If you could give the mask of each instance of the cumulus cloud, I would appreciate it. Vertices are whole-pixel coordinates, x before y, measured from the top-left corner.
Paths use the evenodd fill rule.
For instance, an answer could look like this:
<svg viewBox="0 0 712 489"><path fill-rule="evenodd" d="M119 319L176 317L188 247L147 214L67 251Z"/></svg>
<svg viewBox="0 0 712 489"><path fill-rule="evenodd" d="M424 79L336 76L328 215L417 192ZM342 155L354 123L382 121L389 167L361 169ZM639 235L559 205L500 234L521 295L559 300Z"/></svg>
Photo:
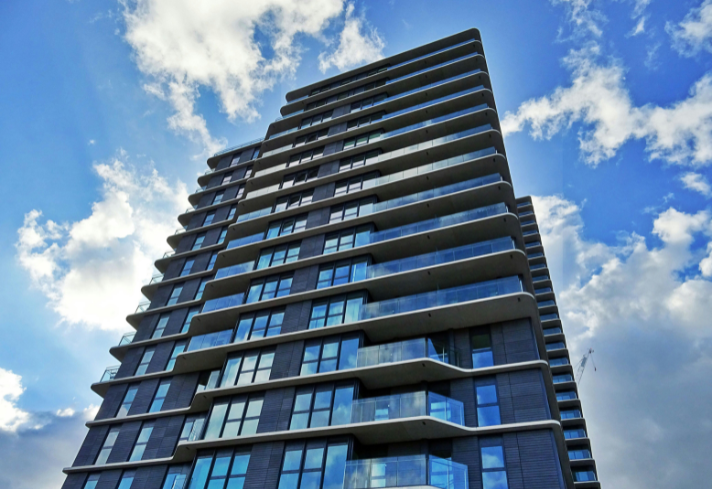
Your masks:
<svg viewBox="0 0 712 489"><path fill-rule="evenodd" d="M26 214L23 226L18 231L16 246L19 263L30 275L33 285L44 293L54 311L68 324L107 330L126 330L124 316L133 311L141 297L140 286L150 278L153 269L152 262L166 250L165 238L174 231L174 217L184 210L188 195L184 184L179 182L171 186L155 169L142 173L126 162L127 156L122 153L110 162L94 164L94 169L102 182L101 199L92 205L91 214L84 219L71 223L60 224L48 219L43 221L42 211L33 210Z"/></svg>
<svg viewBox="0 0 712 489"><path fill-rule="evenodd" d="M17 406L17 403L24 390L21 376L16 374L11 371L0 368L0 432L15 432L23 425L30 421L30 414Z"/></svg>
<svg viewBox="0 0 712 489"><path fill-rule="evenodd" d="M683 174L680 178L685 188L692 190L699 193L708 198L712 196L712 188L706 178L701 174L693 172L688 172Z"/></svg>
<svg viewBox="0 0 712 489"><path fill-rule="evenodd" d="M693 56L702 51L712 52L712 0L704 0L700 7L691 9L682 21L677 24L669 22L666 25L666 30L671 37L673 42L673 47L681 54L685 56Z"/></svg>
<svg viewBox="0 0 712 489"><path fill-rule="evenodd" d="M169 126L202 142L207 152L213 152L226 143L211 136L205 119L196 109L201 87L214 92L224 113L233 121L238 117L251 120L258 117L257 107L261 93L272 88L277 81L294 75L301 59L300 35L322 39L329 23L344 13L345 0L272 0L236 3L229 0L215 0L207 4L190 0L122 0L124 21L126 26L125 38L134 51L138 67L150 79L143 87L149 92L169 102L175 111L169 120ZM353 15L353 5L346 8L346 21L338 51L325 57L323 62L336 65L372 60L375 48L382 48L382 42L373 29L362 35L365 25L363 18ZM340 52L342 46L359 50L354 53Z"/></svg>
<svg viewBox="0 0 712 489"><path fill-rule="evenodd" d="M567 87L557 87L551 95L525 101L515 113L507 112L502 122L503 132L510 134L530 128L531 137L548 139L580 122L579 143L585 161L593 166L613 157L623 144L631 140L643 140L650 158L681 165L702 166L712 163L712 74L705 75L694 84L686 98L667 107L650 104L635 106L625 85L625 69L619 62L613 61L603 64L599 62L600 48L595 44L580 50L574 50L563 60L572 72L572 84Z"/></svg>
<svg viewBox="0 0 712 489"><path fill-rule="evenodd" d="M567 11L569 20L574 27L576 33L581 34L587 33L597 37L601 36L603 31L599 25L607 20L600 11L591 8L592 0L551 0L554 5L564 5Z"/></svg>
<svg viewBox="0 0 712 489"><path fill-rule="evenodd" d="M630 32L627 37L633 37L641 34L645 32L645 25L647 18L648 17L643 17L638 20L638 21L636 25Z"/></svg>
<svg viewBox="0 0 712 489"><path fill-rule="evenodd" d="M707 406L712 402L712 392L703 388L712 373L712 323L709 318L709 298L712 293L712 244L700 247L698 243L712 240L712 217L708 211L686 213L671 207L655 216L650 238L630 233L612 245L587 239L580 206L559 196L534 197L534 203L573 362L577 361L589 347L594 348L598 371L586 374L580 392L601 480L612 487L625 487L631 489L704 486L712 475L712 469L702 454L712 451L712 417ZM708 274L702 267L709 260Z"/></svg>
<svg viewBox="0 0 712 489"><path fill-rule="evenodd" d="M338 47L335 51L329 54L321 53L319 57L319 66L321 71L326 72L332 65L340 71L344 71L355 66L372 62L382 58L382 52L386 44L374 28L368 26L364 16L354 15L354 6L351 2L347 7L345 17L345 25L340 35Z"/></svg>

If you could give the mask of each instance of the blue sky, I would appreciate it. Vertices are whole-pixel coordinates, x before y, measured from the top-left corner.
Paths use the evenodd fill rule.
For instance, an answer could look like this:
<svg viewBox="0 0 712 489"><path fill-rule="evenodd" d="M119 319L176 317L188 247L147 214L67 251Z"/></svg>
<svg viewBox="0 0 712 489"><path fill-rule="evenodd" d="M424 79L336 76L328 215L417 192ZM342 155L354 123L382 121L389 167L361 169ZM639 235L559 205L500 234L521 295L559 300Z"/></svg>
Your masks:
<svg viewBox="0 0 712 489"><path fill-rule="evenodd" d="M139 289L152 275L152 261L169 248L164 238L179 226L174 216L183 211L207 156L219 148L261 137L291 89L474 26L481 30L517 194L534 194L565 326L576 359L593 346L599 371L587 371L581 394L601 479L610 488L702 487L712 474L706 455L712 450L709 379L712 372L712 321L708 312L712 290L712 171L712 0L649 0L365 1L321 0L205 1L199 12L190 0L0 1L0 131L1 193L5 197L0 236L3 322L0 331L0 487L14 489L58 487L84 435L83 424L101 400L88 388L114 360L107 351L131 327L122 319L142 299Z"/></svg>

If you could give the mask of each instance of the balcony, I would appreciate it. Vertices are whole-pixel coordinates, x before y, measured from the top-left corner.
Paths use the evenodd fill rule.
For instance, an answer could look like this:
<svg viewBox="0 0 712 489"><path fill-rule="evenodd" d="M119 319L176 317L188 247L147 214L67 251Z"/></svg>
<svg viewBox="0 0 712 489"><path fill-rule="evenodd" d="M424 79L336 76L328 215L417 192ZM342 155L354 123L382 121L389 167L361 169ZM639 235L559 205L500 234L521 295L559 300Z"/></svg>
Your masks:
<svg viewBox="0 0 712 489"><path fill-rule="evenodd" d="M155 274L157 275L153 275L150 281L147 285L151 285L162 282L163 278L164 278L164 274Z"/></svg>
<svg viewBox="0 0 712 489"><path fill-rule="evenodd" d="M243 148L262 142L265 139L260 137L250 141L243 143L227 148L215 153L213 156L214 157L225 154L238 149Z"/></svg>
<svg viewBox="0 0 712 489"><path fill-rule="evenodd" d="M428 358L451 365L460 366L460 360L458 352L433 343L430 339L424 338L419 338L400 342L390 343L368 347L363 347L358 349L356 362L356 367L361 368L374 366L417 359Z"/></svg>
<svg viewBox="0 0 712 489"><path fill-rule="evenodd" d="M104 372L99 382L106 382L110 381L114 379L120 367L120 365L116 365L118 366L107 367Z"/></svg>
<svg viewBox="0 0 712 489"><path fill-rule="evenodd" d="M130 344L133 340L136 334L136 332L131 332L123 335L118 345L116 345L120 347L123 346Z"/></svg>
<svg viewBox="0 0 712 489"><path fill-rule="evenodd" d="M391 420L424 416L428 416L445 421L464 426L464 410L463 403L432 392L417 392L404 394L361 399L355 400L352 405L351 418L351 424Z"/></svg>
<svg viewBox="0 0 712 489"><path fill-rule="evenodd" d="M430 486L442 489L468 489L468 466L437 457L420 455L346 461L343 489L365 489L378 488Z"/></svg>
<svg viewBox="0 0 712 489"><path fill-rule="evenodd" d="M202 187L198 187L194 192L194 194L199 193L206 190L207 188L207 186L200 186Z"/></svg>
<svg viewBox="0 0 712 489"><path fill-rule="evenodd" d="M134 313L135 314L146 312L150 306L150 301L143 301L138 304L138 305Z"/></svg>

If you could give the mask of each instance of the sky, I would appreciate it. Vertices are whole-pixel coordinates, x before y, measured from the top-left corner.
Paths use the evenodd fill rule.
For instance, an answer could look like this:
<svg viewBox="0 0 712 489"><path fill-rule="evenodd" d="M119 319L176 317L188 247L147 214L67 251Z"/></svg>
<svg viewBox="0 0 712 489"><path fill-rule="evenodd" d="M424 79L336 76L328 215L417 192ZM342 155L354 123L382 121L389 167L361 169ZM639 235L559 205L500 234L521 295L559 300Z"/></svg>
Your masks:
<svg viewBox="0 0 712 489"><path fill-rule="evenodd" d="M140 288L153 274L153 261L170 248L164 239L176 229L207 158L218 150L263 136L289 90L475 26L481 31L517 196L533 196L573 362L593 347L596 370L589 365L579 387L601 482L607 487L638 489L708 486L712 473L707 454L712 453L712 318L712 0L437 0L204 0L5 0L0 3L0 193L6 201L0 215L0 311L0 487L11 489L59 488L64 478L61 468L70 465L101 400L89 388L115 360L107 352L131 328L124 320L142 298Z"/></svg>

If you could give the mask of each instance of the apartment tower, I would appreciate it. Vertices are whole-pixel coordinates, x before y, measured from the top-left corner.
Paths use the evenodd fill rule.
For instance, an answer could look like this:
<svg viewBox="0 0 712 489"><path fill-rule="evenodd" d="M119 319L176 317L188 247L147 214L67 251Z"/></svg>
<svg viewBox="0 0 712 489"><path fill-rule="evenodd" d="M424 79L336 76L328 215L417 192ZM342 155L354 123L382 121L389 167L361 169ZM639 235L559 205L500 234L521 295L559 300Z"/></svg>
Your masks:
<svg viewBox="0 0 712 489"><path fill-rule="evenodd" d="M277 120L269 125L265 137L212 156L186 211L177 218L183 226L167 239L172 250L154 264L161 273L141 290L148 300L126 319L135 330L109 350L121 365L109 368L92 389L104 399L68 474L63 489L355 489L430 486L442 489L600 488L531 199L515 197L479 30L472 29L290 92Z"/></svg>

